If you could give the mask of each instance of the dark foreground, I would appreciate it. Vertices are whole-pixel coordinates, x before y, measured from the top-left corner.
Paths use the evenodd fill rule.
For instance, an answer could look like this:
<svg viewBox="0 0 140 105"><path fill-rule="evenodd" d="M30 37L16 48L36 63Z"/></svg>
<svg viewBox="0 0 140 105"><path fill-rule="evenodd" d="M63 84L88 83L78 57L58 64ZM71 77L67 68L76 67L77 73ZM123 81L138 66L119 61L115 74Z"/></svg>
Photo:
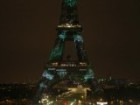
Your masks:
<svg viewBox="0 0 140 105"><path fill-rule="evenodd" d="M123 85L119 86L111 85L105 85L103 86L104 90L104 95L96 97L94 97L91 95L91 91L88 91L87 94L87 98L82 98L82 95L80 99L74 99L66 100L65 97L57 99L48 98L48 100L45 104L45 102L40 103L40 105L140 105L140 85L138 84L130 84L128 85ZM35 94L36 88L34 84L19 84L15 83L17 84L0 84L0 105L30 105ZM97 104L97 102L107 102L107 104L100 104L102 103Z"/></svg>

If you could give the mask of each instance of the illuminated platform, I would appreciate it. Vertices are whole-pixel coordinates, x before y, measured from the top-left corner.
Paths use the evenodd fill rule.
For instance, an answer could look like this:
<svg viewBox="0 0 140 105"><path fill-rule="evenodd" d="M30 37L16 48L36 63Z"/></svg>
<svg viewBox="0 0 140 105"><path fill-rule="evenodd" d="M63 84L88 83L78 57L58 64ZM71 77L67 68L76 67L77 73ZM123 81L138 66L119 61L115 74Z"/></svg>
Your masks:
<svg viewBox="0 0 140 105"><path fill-rule="evenodd" d="M70 61L63 61L61 62L54 62L48 63L46 67L49 69L47 70L54 70L59 71L60 70L61 72L62 69L65 70L71 71L70 70L74 71L72 70L77 71L86 71L89 65L89 64L86 63L88 62L84 62Z"/></svg>
<svg viewBox="0 0 140 105"><path fill-rule="evenodd" d="M90 65L86 62L70 61L62 61L60 62L50 62L47 64L45 69L46 69L43 74L43 77L47 77L46 76L51 78L53 74L53 77L61 78L70 79L73 81L76 81L80 83L83 83L86 78L94 78L93 75L92 69L90 74L90 72L89 72L91 65Z"/></svg>
<svg viewBox="0 0 140 105"><path fill-rule="evenodd" d="M82 30L82 26L79 24L73 24L67 23L65 24L61 24L57 26L58 31L59 30L63 30L61 29L66 30L75 30L73 31L78 30Z"/></svg>

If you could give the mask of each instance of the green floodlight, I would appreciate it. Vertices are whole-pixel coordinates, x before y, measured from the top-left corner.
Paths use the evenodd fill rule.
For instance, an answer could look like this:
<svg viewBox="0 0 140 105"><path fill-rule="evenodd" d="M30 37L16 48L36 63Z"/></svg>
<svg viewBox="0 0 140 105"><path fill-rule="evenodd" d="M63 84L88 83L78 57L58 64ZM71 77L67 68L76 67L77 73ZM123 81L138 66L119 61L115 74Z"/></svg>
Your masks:
<svg viewBox="0 0 140 105"><path fill-rule="evenodd" d="M67 6L73 7L77 4L77 0L64 0L64 2L65 2Z"/></svg>

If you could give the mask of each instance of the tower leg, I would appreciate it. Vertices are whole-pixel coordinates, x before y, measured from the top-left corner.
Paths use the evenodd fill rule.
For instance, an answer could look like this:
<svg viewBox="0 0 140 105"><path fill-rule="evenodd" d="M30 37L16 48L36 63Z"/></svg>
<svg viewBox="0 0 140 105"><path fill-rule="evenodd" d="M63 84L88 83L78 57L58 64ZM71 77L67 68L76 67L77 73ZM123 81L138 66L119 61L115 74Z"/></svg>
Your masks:
<svg viewBox="0 0 140 105"><path fill-rule="evenodd" d="M75 45L77 50L77 54L79 59L79 61L88 61L86 55L83 45L83 39L81 35L74 35L73 40L74 38Z"/></svg>
<svg viewBox="0 0 140 105"><path fill-rule="evenodd" d="M32 105L39 105L39 101L42 97L42 96L45 91L46 90L50 88L52 83L56 80L54 80L54 75L51 74L47 71L45 71L42 76L42 78L39 82L37 88L38 89L34 98L33 101Z"/></svg>
<svg viewBox="0 0 140 105"><path fill-rule="evenodd" d="M90 86L91 92L93 97L96 97L101 96L102 97L104 92L102 88L99 84L98 82L94 77L93 70L89 68L87 73L85 74L84 79L87 85L88 84Z"/></svg>
<svg viewBox="0 0 140 105"><path fill-rule="evenodd" d="M39 100L41 99L42 95L47 87L47 83L49 82L46 78L42 78L39 82L37 88L38 89L33 100L33 101L32 105L38 105Z"/></svg>
<svg viewBox="0 0 140 105"><path fill-rule="evenodd" d="M66 32L64 31L65 32L61 32L58 36L55 42L55 45L52 51L51 52L50 56L49 61L58 61L62 59L64 47L64 43L66 36Z"/></svg>

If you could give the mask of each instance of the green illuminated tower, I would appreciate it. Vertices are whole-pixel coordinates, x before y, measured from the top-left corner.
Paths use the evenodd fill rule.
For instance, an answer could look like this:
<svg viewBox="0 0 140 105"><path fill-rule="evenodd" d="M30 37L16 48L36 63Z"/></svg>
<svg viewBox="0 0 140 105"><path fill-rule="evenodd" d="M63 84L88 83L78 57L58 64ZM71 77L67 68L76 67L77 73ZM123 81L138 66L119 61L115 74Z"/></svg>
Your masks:
<svg viewBox="0 0 140 105"><path fill-rule="evenodd" d="M53 49L51 53L49 61L62 61L64 48L65 46L65 42L68 41L72 41L74 42L76 46L77 54L79 61L86 61L87 63L87 59L84 48L83 47L83 39L81 35L82 29L81 24L80 26L78 17L77 8L77 0L63 0L62 3L62 9L59 24L57 27L57 32L58 32L56 41Z"/></svg>
<svg viewBox="0 0 140 105"><path fill-rule="evenodd" d="M60 19L59 23L57 27L57 35L55 43L50 55L48 63L47 62L43 75L42 73L42 77L38 85L38 90L36 95L34 101L33 105L38 105L38 102L41 98L43 93L47 91L45 90L51 91L51 90L55 84L59 83L61 81L68 80L73 82L73 81L78 84L87 85L94 91L96 87L96 91L97 89L97 85L93 82L94 76L92 67L89 62L85 51L83 45L84 39L83 41L82 32L82 27L79 22L77 8L77 1L79 0L62 0L62 7ZM78 60L71 60L69 56L68 59L64 60L63 58L64 54L65 44L68 42L74 42Z"/></svg>

